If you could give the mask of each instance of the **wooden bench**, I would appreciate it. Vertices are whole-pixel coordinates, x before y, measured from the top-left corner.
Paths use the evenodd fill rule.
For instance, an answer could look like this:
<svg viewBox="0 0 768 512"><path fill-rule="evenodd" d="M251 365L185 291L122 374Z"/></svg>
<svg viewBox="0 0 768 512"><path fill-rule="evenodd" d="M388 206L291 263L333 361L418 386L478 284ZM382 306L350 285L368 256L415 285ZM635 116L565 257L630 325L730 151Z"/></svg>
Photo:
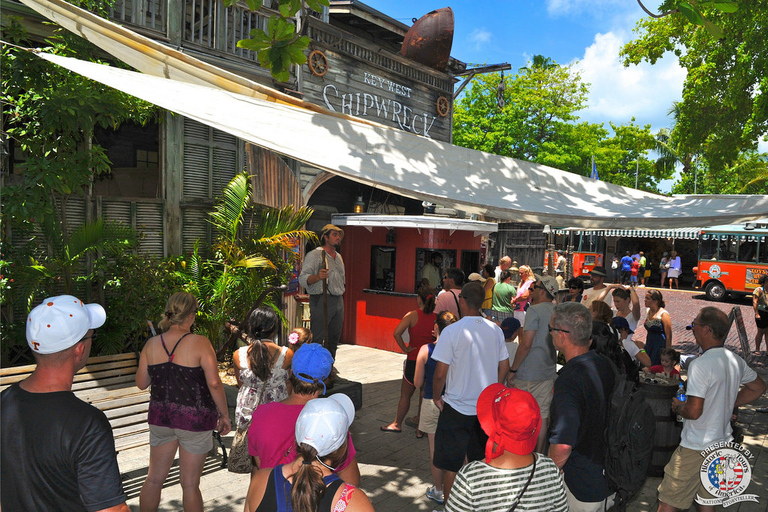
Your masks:
<svg viewBox="0 0 768 512"><path fill-rule="evenodd" d="M75 375L72 390L77 397L104 412L108 419L112 428L117 452L149 444L148 408L150 399L149 389L141 390L135 385L135 377L138 366L138 356L132 352L114 355L90 357L85 366ZM27 365L0 369L0 391L28 377L37 365ZM214 437L218 442L223 454L223 468L227 462L227 454L218 432L214 431Z"/></svg>

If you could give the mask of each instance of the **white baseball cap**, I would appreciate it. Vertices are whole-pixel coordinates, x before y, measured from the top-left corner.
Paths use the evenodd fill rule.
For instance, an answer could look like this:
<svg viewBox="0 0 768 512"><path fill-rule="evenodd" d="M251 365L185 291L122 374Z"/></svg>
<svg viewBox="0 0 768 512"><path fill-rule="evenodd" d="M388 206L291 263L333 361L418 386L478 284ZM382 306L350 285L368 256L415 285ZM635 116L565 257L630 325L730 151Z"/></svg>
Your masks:
<svg viewBox="0 0 768 512"><path fill-rule="evenodd" d="M105 323L106 313L103 307L98 303L85 304L79 299L70 295L63 295L47 298L29 313L26 324L26 337L29 345L33 351L42 354L50 354L60 352L74 346L91 329L97 329Z"/></svg>
<svg viewBox="0 0 768 512"><path fill-rule="evenodd" d="M295 435L297 444L308 444L317 450L318 456L322 457L334 452L342 446L347 437L348 430L354 419L355 410L351 399L343 393L338 393L326 398L317 398L309 401L302 410L297 420L295 428Z"/></svg>

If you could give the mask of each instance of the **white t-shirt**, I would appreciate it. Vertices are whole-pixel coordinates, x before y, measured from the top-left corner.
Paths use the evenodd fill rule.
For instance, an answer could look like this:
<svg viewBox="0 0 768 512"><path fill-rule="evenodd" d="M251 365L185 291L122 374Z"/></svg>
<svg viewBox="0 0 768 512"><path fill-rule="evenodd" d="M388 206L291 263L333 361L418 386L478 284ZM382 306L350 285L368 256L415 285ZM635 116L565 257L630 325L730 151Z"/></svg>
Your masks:
<svg viewBox="0 0 768 512"><path fill-rule="evenodd" d="M590 309L591 304L596 298L597 296L605 290L605 287L595 291L594 287L585 290L582 299L581 304ZM610 306L612 306L612 296L610 292L608 292L603 299L604 302Z"/></svg>
<svg viewBox="0 0 768 512"><path fill-rule="evenodd" d="M707 350L699 357L691 361L688 370L687 395L704 399L703 412L697 420L684 420L680 446L701 452L716 441L728 442L732 440L732 430L730 420L740 385L754 381L758 376L742 358L723 347L715 347Z"/></svg>
<svg viewBox="0 0 768 512"><path fill-rule="evenodd" d="M448 326L443 330L432 354L434 360L449 365L443 399L457 411L466 416L476 416L476 406L479 395L490 384L498 382L498 367L500 362L509 358L503 332L497 324L478 316L468 316Z"/></svg>

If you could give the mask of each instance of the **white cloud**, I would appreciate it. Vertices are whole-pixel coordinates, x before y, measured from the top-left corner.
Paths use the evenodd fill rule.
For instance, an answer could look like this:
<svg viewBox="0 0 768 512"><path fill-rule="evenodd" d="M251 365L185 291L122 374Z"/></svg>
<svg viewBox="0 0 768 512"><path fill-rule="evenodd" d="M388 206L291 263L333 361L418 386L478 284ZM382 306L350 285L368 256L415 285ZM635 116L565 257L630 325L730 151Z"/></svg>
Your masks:
<svg viewBox="0 0 768 512"><path fill-rule="evenodd" d="M573 68L581 72L582 80L589 84L588 108L579 113L585 121L607 124L609 120L617 124L629 122L633 116L637 125L651 124L653 132L672 123L667 114L673 102L681 100L682 87L685 77L685 70L679 66L677 58L670 56L661 59L654 65L643 63L637 66L624 67L620 60L619 51L626 41L619 33L610 32L603 34L596 34L592 45L586 48L584 56Z"/></svg>
<svg viewBox="0 0 768 512"><path fill-rule="evenodd" d="M470 42L474 44L475 50L479 50L480 49L491 41L492 37L492 33L488 31L483 27L474 30L469 36Z"/></svg>

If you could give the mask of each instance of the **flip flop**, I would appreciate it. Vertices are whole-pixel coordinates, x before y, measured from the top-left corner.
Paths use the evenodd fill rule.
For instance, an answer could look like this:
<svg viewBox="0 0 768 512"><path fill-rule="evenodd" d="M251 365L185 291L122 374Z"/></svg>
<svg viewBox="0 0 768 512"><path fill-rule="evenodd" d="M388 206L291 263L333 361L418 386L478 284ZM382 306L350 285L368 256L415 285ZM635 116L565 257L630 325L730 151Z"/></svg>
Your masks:
<svg viewBox="0 0 768 512"><path fill-rule="evenodd" d="M420 439L424 437L425 435L426 434L418 429L416 429L416 438Z"/></svg>
<svg viewBox="0 0 768 512"><path fill-rule="evenodd" d="M402 431L401 429L391 428L388 427L383 425L380 428L381 431L389 433L401 433Z"/></svg>

